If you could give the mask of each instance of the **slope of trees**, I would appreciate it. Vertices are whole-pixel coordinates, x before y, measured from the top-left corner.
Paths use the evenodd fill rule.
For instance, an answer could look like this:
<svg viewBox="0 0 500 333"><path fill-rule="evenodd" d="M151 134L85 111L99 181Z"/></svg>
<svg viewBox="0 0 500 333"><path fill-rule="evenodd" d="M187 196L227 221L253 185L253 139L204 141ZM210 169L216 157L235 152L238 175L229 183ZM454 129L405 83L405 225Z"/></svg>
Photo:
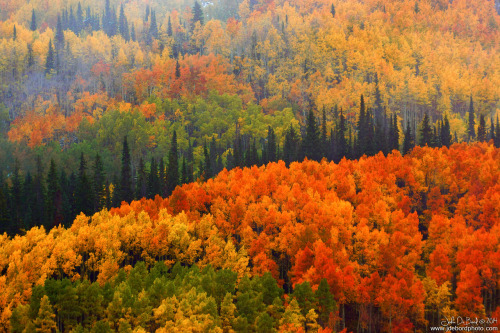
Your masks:
<svg viewBox="0 0 500 333"><path fill-rule="evenodd" d="M383 111L411 124L413 133L426 112L433 123L448 113L452 133L456 133L459 141L468 140L470 95L474 96L474 112L477 126L480 114L488 121L497 115L499 95L499 17L494 8L494 2L457 0L449 4L444 1L392 1L383 5L373 0L334 3L334 16L331 1L300 2L293 5L279 1L269 1L259 4L246 0L233 5L224 0L205 8L181 1L148 5L135 1L121 5L112 0L102 4L91 1L70 3L68 7L55 3L46 9L46 3L35 0L27 4L8 0L0 11L5 20L0 23L0 97L7 110L5 122L8 127L14 122L10 140L19 141L26 137L31 147L60 139L60 132L75 132L84 118L94 122L108 109L130 110L138 108L147 113L160 104L150 98L184 99L185 104L200 96L205 97L211 90L240 96L245 109L249 102L258 103L268 114L291 106L295 117L304 123L311 106L320 112L325 107L329 119L335 105L343 109L348 123L356 123L359 106L359 95L363 94L378 121ZM44 122L53 126L39 126L40 119L50 117L56 121ZM230 9L225 15L212 14Z"/></svg>
<svg viewBox="0 0 500 333"><path fill-rule="evenodd" d="M0 239L0 303L3 328L28 323L35 326L43 320L54 323L66 332L79 325L86 328L102 325L117 327L179 329L188 323L170 316L179 310L164 307L180 306L183 313L196 313L203 317L197 323L241 330L244 324L252 330L268 327L289 331L326 329L356 331L427 331L427 327L438 325L442 315L464 315L481 318L498 316L498 253L500 210L499 194L500 151L491 145L477 143L473 145L455 144L448 148L416 148L405 157L396 151L385 157L381 154L356 161L342 160L339 164L309 161L291 163L289 168L282 162L222 172L214 178L177 187L169 198L141 199L88 217L80 214L70 228L56 227L47 233L43 227L32 228L24 235L11 238L4 234ZM91 310L82 303L75 314L63 314L64 302L76 302L73 295L81 293L99 299L104 312L84 314ZM207 304L200 310L181 308L186 297L199 300L188 304ZM225 291L217 286L217 274L227 274ZM182 283L183 273L194 276L193 288ZM156 292L172 302L159 303ZM179 295L176 285L186 286ZM269 283L269 288L258 287L259 283ZM330 292L334 300L327 301Z"/></svg>

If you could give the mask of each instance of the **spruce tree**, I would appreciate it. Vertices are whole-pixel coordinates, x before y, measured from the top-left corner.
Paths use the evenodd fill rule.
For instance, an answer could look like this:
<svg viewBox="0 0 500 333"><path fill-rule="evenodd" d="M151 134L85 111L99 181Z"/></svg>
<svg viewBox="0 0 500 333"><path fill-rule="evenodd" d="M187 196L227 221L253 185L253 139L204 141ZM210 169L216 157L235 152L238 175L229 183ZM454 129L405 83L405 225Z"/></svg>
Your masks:
<svg viewBox="0 0 500 333"><path fill-rule="evenodd" d="M56 226L62 223L62 195L56 168L56 165L53 159L51 159L49 170L47 177L47 227L51 227Z"/></svg>
<svg viewBox="0 0 500 333"><path fill-rule="evenodd" d="M69 22L68 21L69 29L72 31L76 34L77 34L77 24L76 19L73 12L73 7L70 7Z"/></svg>
<svg viewBox="0 0 500 333"><path fill-rule="evenodd" d="M406 155L409 151L410 153L411 149L415 146L413 135L411 132L411 127L410 122L408 119L406 129L404 134L403 151L403 155Z"/></svg>
<svg viewBox="0 0 500 333"><path fill-rule="evenodd" d="M52 70L56 69L55 68L55 54L52 43L52 40L49 40L48 54L47 54L45 66L45 74L50 74Z"/></svg>
<svg viewBox="0 0 500 333"><path fill-rule="evenodd" d="M482 142L486 141L487 137L486 129L486 125L484 115L481 114L480 116L477 134L477 141Z"/></svg>
<svg viewBox="0 0 500 333"><path fill-rule="evenodd" d="M399 141L400 137L399 126L397 116L395 113L393 116L392 128L391 143L391 150L398 150L399 152Z"/></svg>
<svg viewBox="0 0 500 333"><path fill-rule="evenodd" d="M152 157L151 160L150 167L150 171L148 176L147 189L147 198L152 199L154 199L155 195L160 194L160 182L157 164L156 159Z"/></svg>
<svg viewBox="0 0 500 333"><path fill-rule="evenodd" d="M185 184L188 183L188 170L185 156L184 155L182 159L181 174L181 184Z"/></svg>
<svg viewBox="0 0 500 333"><path fill-rule="evenodd" d="M83 12L80 1L79 3L78 1L77 11L76 22L76 33L79 34L84 27L83 14Z"/></svg>
<svg viewBox="0 0 500 333"><path fill-rule="evenodd" d="M266 162L273 162L277 161L276 150L277 149L276 144L276 136L275 136L273 128L270 126L268 126L268 131L266 149L267 156L266 157Z"/></svg>
<svg viewBox="0 0 500 333"><path fill-rule="evenodd" d="M135 197L136 201L146 197L147 191L147 177L144 162L142 156L139 161L139 167L138 165L136 184Z"/></svg>
<svg viewBox="0 0 500 333"><path fill-rule="evenodd" d="M33 221L34 225L39 226L45 225L46 219L46 188L44 179L44 175L41 157L37 155L36 162L36 172L33 181L34 200L33 205Z"/></svg>
<svg viewBox="0 0 500 333"><path fill-rule="evenodd" d="M212 136L212 139L210 143L209 151L209 155L211 170L211 177L215 176L217 173L217 149L216 145L215 136Z"/></svg>
<svg viewBox="0 0 500 333"><path fill-rule="evenodd" d="M335 17L336 12L335 9L334 4L332 3L330 8L330 12L333 18L334 17Z"/></svg>
<svg viewBox="0 0 500 333"><path fill-rule="evenodd" d="M452 137L451 133L450 124L448 118L448 117L445 113L444 117L443 122L441 129L441 143L443 146L450 147L452 141Z"/></svg>
<svg viewBox="0 0 500 333"><path fill-rule="evenodd" d="M204 160L202 171L201 169L200 172L202 175L203 173L204 179L208 179L212 177L213 176L212 171L211 161L207 145L206 141L205 141L203 146Z"/></svg>
<svg viewBox="0 0 500 333"><path fill-rule="evenodd" d="M115 200L115 204L120 204L121 201L131 202L133 200L134 194L132 187L131 161L129 148L126 135L123 142L122 159L121 173L120 178L120 183L115 185L118 187L117 196L117 200Z"/></svg>
<svg viewBox="0 0 500 333"><path fill-rule="evenodd" d="M468 118L468 127L467 131L468 137L468 141L474 141L476 137L475 130L475 118L474 114L473 101L472 96L470 96L470 100Z"/></svg>
<svg viewBox="0 0 500 333"><path fill-rule="evenodd" d="M124 8L123 4L121 4L119 18L119 31L122 37L127 41L131 40L130 39L130 35L129 31L128 22L124 12Z"/></svg>
<svg viewBox="0 0 500 333"><path fill-rule="evenodd" d="M22 209L22 188L20 170L19 161L16 157L14 164L14 169L12 177L12 186L10 189L10 205L9 209L11 213L11 232L15 233L22 228L22 219L21 215Z"/></svg>
<svg viewBox="0 0 500 333"><path fill-rule="evenodd" d="M65 44L65 40L64 33L62 25L61 17L62 16L58 15L57 22L55 39L56 41L56 48L59 49L63 48Z"/></svg>
<svg viewBox="0 0 500 333"><path fill-rule="evenodd" d="M14 25L13 30L13 40L16 41L17 39L17 32L16 25Z"/></svg>
<svg viewBox="0 0 500 333"><path fill-rule="evenodd" d="M344 157L346 157L348 153L348 144L345 137L346 127L346 122L345 118L343 114L343 110L341 109L340 113L339 122L336 133L337 153L334 160L337 164Z"/></svg>
<svg viewBox="0 0 500 333"><path fill-rule="evenodd" d="M491 117L490 120L490 133L489 140L493 140L494 142L495 138L495 127L493 119L493 117Z"/></svg>
<svg viewBox="0 0 500 333"><path fill-rule="evenodd" d="M365 111L364 95L361 95L360 102L360 111L357 126L358 133L357 134L357 138L356 151L357 157L359 157L366 153L368 149L368 137L367 133L368 127L367 117Z"/></svg>
<svg viewBox="0 0 500 333"><path fill-rule="evenodd" d="M132 41L136 42L134 41L136 41L136 37L135 26L136 25L132 24L130 36Z"/></svg>
<svg viewBox="0 0 500 333"><path fill-rule="evenodd" d="M99 211L106 206L106 197L107 199L106 192L107 190L105 180L105 174L103 164L99 153L97 153L94 161L93 170L93 185L94 195L94 206L93 204L94 211Z"/></svg>
<svg viewBox="0 0 500 333"><path fill-rule="evenodd" d="M291 163L299 159L299 154L300 140L292 125L291 124L289 128L286 132L285 137L285 141L283 149L283 159L288 167Z"/></svg>
<svg viewBox="0 0 500 333"><path fill-rule="evenodd" d="M177 79L180 78L181 74L180 70L180 66L178 60L176 62L175 72L175 76Z"/></svg>
<svg viewBox="0 0 500 333"><path fill-rule="evenodd" d="M496 133L494 141L496 147L499 148L500 148L500 127L499 118L497 114L496 123Z"/></svg>
<svg viewBox="0 0 500 333"><path fill-rule="evenodd" d="M90 180L87 175L87 164L83 152L81 154L79 171L77 183L76 196L76 213L78 214L82 212L86 215L92 214L94 205L94 191Z"/></svg>
<svg viewBox="0 0 500 333"><path fill-rule="evenodd" d="M167 31L167 35L170 37L174 36L173 35L173 33L171 21L171 17L169 16L168 20Z"/></svg>
<svg viewBox="0 0 500 333"><path fill-rule="evenodd" d="M432 128L430 124L430 119L427 113L428 112L426 112L423 119L421 124L419 141L418 142L419 146L426 146L426 145L430 147L432 146L432 142L433 132Z"/></svg>
<svg viewBox="0 0 500 333"><path fill-rule="evenodd" d="M8 204L8 198L7 187L4 182L1 170L0 173L0 234L7 232L8 234L12 234L15 232L12 228L11 222L9 214L10 210Z"/></svg>
<svg viewBox="0 0 500 333"><path fill-rule="evenodd" d="M36 10L32 9L32 16L31 20L30 29L31 31L35 31L37 29L37 25L35 11Z"/></svg>
<svg viewBox="0 0 500 333"><path fill-rule="evenodd" d="M179 169L178 156L177 135L175 129L173 133L170 149L168 156L168 160L167 183L167 197L173 192L175 188L179 183Z"/></svg>
<svg viewBox="0 0 500 333"><path fill-rule="evenodd" d="M202 9L198 1L196 0L193 7L193 18L191 24L191 32L193 32L196 25L196 22L200 22L200 25L203 26L204 22L204 17Z"/></svg>
<svg viewBox="0 0 500 333"><path fill-rule="evenodd" d="M321 160L321 151L320 136L318 126L312 110L310 110L306 121L306 131L305 136L302 143L302 156L312 160L319 161Z"/></svg>
<svg viewBox="0 0 500 333"><path fill-rule="evenodd" d="M322 153L321 152L322 157L327 157L328 155L328 140L327 136L326 117L325 107L323 107L322 114L321 133L321 140L320 138L321 143Z"/></svg>

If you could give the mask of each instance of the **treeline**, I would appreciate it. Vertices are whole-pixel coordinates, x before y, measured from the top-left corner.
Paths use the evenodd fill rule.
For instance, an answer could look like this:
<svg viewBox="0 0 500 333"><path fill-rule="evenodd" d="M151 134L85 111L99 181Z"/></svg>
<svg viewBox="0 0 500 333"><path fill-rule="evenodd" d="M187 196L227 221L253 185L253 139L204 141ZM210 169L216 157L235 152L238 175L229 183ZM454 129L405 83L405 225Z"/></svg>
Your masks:
<svg viewBox="0 0 500 333"><path fill-rule="evenodd" d="M315 332L321 327L334 327L336 311L336 303L326 280L322 280L317 290L313 291L309 282L296 285L294 292L290 294L285 303L284 292L269 272L259 276L238 278L237 273L229 269L214 270L210 265L200 269L196 265L189 268L178 263L169 268L161 260L148 269L144 262L140 262L129 270L121 269L110 281L103 285L87 280L79 280L72 282L68 279L57 280L51 279L46 280L44 285L34 286L29 303L14 308L10 322L12 333L20 333L28 331L55 330L62 332L131 332L140 328L145 332L167 332L181 328L196 331L220 330L226 332L234 330L240 332L246 331L273 332L278 329L306 328L310 332Z"/></svg>
<svg viewBox="0 0 500 333"><path fill-rule="evenodd" d="M179 151L175 129L172 136L168 156L160 159L153 157L148 162L141 157L138 161L132 161L127 138L124 138L120 173L106 175L100 155L94 157L81 155L78 169L68 174L52 160L46 173L40 156L36 160L35 173L26 172L23 179L20 165L17 161L7 181L0 181L0 231L13 235L36 226L44 226L49 229L60 224L70 226L75 216L82 212L88 216L104 208L118 207L122 201L128 202L145 198L151 199L158 195L168 197L177 186L199 179L212 178L225 168L230 170L236 167L248 167L283 160L287 164L307 158L311 160L319 161L324 158L338 163L342 158L356 159L364 155L372 156L380 152L387 154L393 150L399 150L406 155L415 145L434 147L450 146L455 140L451 132L447 115L433 126L427 113L418 127L418 135L414 134L409 121L402 134L397 116L366 109L363 96L361 96L358 124L348 124L342 110L333 109L334 128L328 128L325 109L318 120L310 110L304 128L296 129L291 125L284 135L283 141L277 138L274 129L269 125L266 138L259 140L250 134L241 135L237 124L234 141L225 148L216 143L215 134L210 141L189 140L187 151ZM492 141L500 148L500 127L498 117L495 125L492 118L488 129L484 117L480 116L476 134L473 103L471 98L468 134L470 141ZM195 159L193 152L196 146L203 146L202 159ZM278 142L283 142L282 148Z"/></svg>

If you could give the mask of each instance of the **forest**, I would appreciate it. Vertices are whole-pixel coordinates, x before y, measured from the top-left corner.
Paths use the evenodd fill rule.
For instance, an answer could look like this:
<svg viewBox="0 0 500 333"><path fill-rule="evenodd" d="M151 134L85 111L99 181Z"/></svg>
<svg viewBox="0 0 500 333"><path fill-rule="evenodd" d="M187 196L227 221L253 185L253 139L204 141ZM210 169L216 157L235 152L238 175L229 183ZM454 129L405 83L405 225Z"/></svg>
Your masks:
<svg viewBox="0 0 500 333"><path fill-rule="evenodd" d="M448 318L467 317L481 319L481 327L497 327L500 314L500 180L500 2L496 0L302 0L289 2L282 0L104 0L5 0L0 3L0 332L426 332Z"/></svg>

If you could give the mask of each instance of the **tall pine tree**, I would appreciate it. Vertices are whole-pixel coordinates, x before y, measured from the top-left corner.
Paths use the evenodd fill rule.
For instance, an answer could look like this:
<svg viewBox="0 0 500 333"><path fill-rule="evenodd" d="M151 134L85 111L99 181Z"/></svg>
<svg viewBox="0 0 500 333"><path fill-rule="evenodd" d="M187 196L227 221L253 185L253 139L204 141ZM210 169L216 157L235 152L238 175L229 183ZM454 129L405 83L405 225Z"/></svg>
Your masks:
<svg viewBox="0 0 500 333"><path fill-rule="evenodd" d="M114 200L114 204L117 205L122 201L130 202L133 200L134 194L132 187L131 161L130 152L127 139L125 135L123 143L122 158L122 162L120 178L120 183L115 185L119 188L117 188L116 199Z"/></svg>
<svg viewBox="0 0 500 333"><path fill-rule="evenodd" d="M467 128L468 141L474 141L476 137L475 130L475 118L474 114L473 101L472 96L470 96L470 100L468 118L468 130Z"/></svg>
<svg viewBox="0 0 500 333"><path fill-rule="evenodd" d="M177 135L175 129L173 133L170 149L168 156L168 160L167 183L167 197L171 194L179 183L179 167L178 158L179 158L178 154Z"/></svg>

